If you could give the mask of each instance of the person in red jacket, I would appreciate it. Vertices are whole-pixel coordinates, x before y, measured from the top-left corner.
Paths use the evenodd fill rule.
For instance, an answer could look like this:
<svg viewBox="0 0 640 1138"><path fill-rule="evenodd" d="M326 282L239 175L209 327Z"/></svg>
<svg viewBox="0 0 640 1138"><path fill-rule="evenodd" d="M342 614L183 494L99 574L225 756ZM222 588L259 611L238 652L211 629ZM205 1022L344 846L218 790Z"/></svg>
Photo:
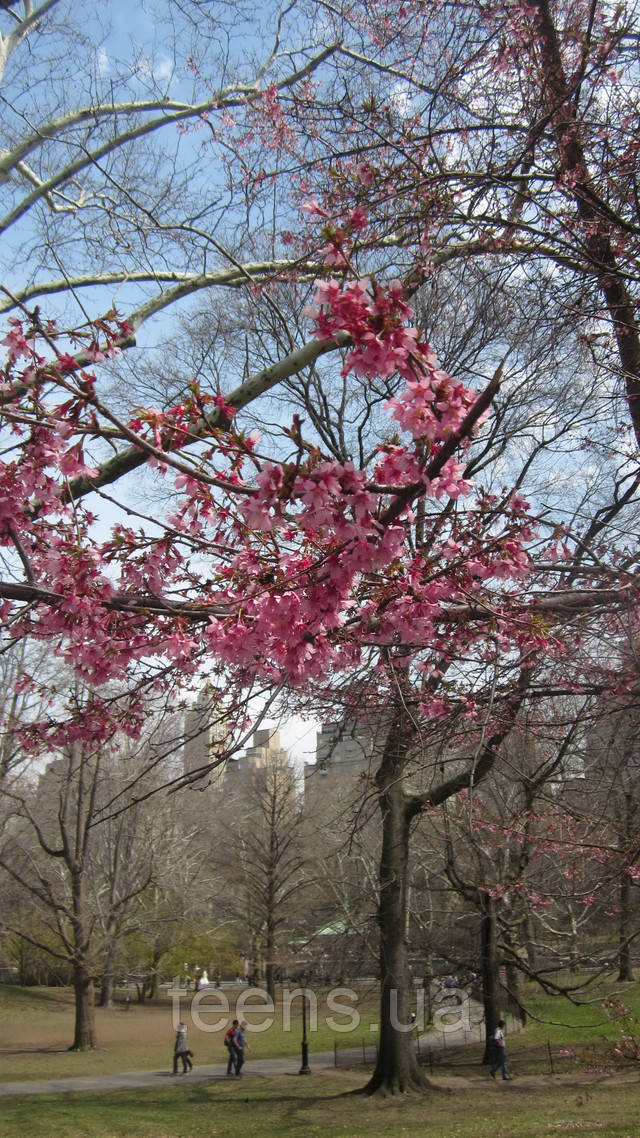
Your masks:
<svg viewBox="0 0 640 1138"><path fill-rule="evenodd" d="M240 1022L235 1018L231 1025L227 1030L224 1037L224 1044L228 1050L227 1077L231 1077L236 1073L237 1067L237 1050L234 1044L234 1038Z"/></svg>

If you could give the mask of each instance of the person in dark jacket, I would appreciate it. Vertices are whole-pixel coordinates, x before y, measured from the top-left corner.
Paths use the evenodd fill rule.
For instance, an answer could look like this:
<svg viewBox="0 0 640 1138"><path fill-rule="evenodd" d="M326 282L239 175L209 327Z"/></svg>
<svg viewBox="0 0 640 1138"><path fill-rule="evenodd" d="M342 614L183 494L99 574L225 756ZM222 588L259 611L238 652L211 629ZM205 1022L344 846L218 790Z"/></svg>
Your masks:
<svg viewBox="0 0 640 1138"><path fill-rule="evenodd" d="M186 1074L192 1067L187 1039L187 1028L185 1024L180 1022L177 1028L174 1050L173 1065L173 1074L178 1074L178 1060L181 1059L183 1068L181 1074Z"/></svg>
<svg viewBox="0 0 640 1138"><path fill-rule="evenodd" d="M248 1048L248 1044L246 1043L245 1032L247 1025L247 1021L242 1021L240 1025L236 1031L232 1042L236 1052L235 1069L235 1077L242 1077L242 1069L244 1062L245 1048Z"/></svg>

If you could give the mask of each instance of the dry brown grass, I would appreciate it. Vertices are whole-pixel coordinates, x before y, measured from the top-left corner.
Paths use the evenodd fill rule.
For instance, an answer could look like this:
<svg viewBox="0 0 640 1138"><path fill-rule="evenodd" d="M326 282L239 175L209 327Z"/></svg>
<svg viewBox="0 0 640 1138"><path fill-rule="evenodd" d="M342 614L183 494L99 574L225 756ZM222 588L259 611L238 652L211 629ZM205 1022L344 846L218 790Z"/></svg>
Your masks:
<svg viewBox="0 0 640 1138"><path fill-rule="evenodd" d="M139 1004L132 998L128 1010L122 1000L112 1009L95 1008L98 1049L80 1054L67 1051L73 1039L73 992L63 989L24 989L0 986L0 1012L6 1028L0 1039L0 1081L15 1081L164 1069L171 1064L175 1032L170 999L162 998L156 1003ZM251 1056L255 1058L267 1058L299 1054L301 1034L301 1009L299 999L292 1010L291 1031L284 1031L282 1009L277 1005L273 1024L267 1031L250 1033ZM189 1026L189 1040L198 1066L226 1063L226 1052L222 1043L224 1025L216 1031L201 1029L191 1019L188 1000L183 1000L179 1014ZM363 1035L370 1044L377 1036L369 1031L369 1019L377 1020L377 993L366 991L358 1005L362 1018L362 1030L353 1036L354 1045L359 1046ZM335 1035L325 1024L324 1009L320 1009L317 1032L308 1032L311 1052L332 1051ZM225 1024L229 1021L219 1010L207 1012L202 1002L198 1010L204 1025ZM242 1014L250 1023L264 1020L264 1013L247 1010ZM230 989L227 994L231 1002L230 1018L236 1012L233 1003L240 990ZM351 1040L350 1036L338 1035L341 1044Z"/></svg>

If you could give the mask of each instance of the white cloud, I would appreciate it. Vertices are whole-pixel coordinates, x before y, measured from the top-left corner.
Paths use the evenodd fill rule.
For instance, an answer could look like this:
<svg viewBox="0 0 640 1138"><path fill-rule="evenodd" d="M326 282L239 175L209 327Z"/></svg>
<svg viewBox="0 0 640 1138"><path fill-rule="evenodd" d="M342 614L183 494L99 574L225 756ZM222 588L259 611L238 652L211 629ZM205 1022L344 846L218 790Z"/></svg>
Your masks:
<svg viewBox="0 0 640 1138"><path fill-rule="evenodd" d="M100 75L108 74L111 68L111 62L109 54L103 46L97 49L96 58L96 62L97 70Z"/></svg>
<svg viewBox="0 0 640 1138"><path fill-rule="evenodd" d="M151 80L156 84L166 86L173 76L174 70L174 65L170 58L166 56L155 59L147 56L139 60L135 69L139 75Z"/></svg>

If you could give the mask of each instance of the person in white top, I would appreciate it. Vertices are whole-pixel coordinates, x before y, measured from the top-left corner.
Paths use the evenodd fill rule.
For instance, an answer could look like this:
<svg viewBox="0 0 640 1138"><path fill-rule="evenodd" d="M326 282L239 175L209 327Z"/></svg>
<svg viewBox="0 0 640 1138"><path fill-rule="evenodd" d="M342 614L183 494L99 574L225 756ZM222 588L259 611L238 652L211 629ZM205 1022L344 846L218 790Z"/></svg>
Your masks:
<svg viewBox="0 0 640 1138"><path fill-rule="evenodd" d="M507 1061L505 1040L504 1033L505 1021L500 1019L494 1033L493 1041L496 1059L494 1064L490 1071L491 1077L495 1078L496 1072L501 1068L503 1080L508 1080L512 1077L507 1073Z"/></svg>

